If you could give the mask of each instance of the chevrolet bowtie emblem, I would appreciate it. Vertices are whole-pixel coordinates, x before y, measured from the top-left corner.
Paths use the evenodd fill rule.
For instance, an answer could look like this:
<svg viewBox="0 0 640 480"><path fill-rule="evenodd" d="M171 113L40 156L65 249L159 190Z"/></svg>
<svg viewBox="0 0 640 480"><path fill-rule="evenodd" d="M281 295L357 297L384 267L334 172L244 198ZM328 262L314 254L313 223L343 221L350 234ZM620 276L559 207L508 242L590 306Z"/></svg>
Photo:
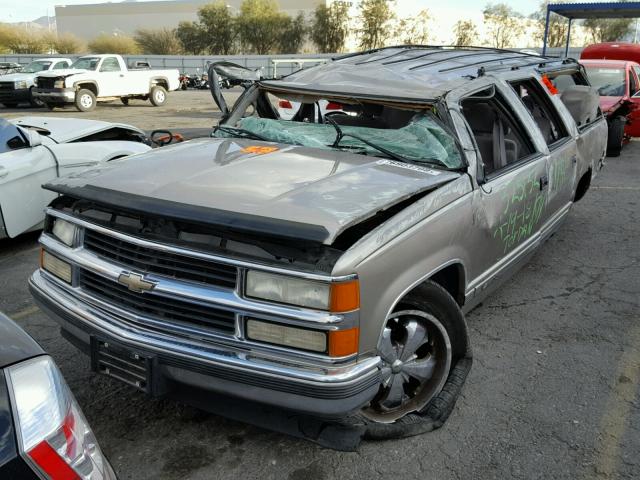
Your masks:
<svg viewBox="0 0 640 480"><path fill-rule="evenodd" d="M123 285L127 286L129 290L135 292L139 293L151 291L155 287L155 283L144 279L143 275L132 273L126 272L128 273L122 273L118 278L118 282Z"/></svg>

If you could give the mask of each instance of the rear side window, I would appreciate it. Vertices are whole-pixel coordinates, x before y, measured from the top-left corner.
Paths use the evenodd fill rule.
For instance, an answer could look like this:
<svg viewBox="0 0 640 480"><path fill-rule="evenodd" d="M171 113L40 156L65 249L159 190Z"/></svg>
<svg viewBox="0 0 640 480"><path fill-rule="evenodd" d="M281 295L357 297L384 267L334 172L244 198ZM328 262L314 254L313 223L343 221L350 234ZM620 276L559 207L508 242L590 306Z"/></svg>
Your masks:
<svg viewBox="0 0 640 480"><path fill-rule="evenodd" d="M547 145L551 146L557 142L567 137L568 133L555 107L539 83L533 79L511 82L511 84L518 96L535 121L544 138Z"/></svg>
<svg viewBox="0 0 640 480"><path fill-rule="evenodd" d="M480 153L486 174L497 172L521 161L536 152L520 121L509 107L507 102L498 91L487 90L481 94L463 100L461 105L463 114L473 134Z"/></svg>
<svg viewBox="0 0 640 480"><path fill-rule="evenodd" d="M632 96L636 94L638 90L638 87L635 75L633 71L629 70L628 74L629 80L629 95Z"/></svg>
<svg viewBox="0 0 640 480"><path fill-rule="evenodd" d="M69 67L69 63L65 61L61 61L59 62L58 62L54 65L53 70L58 70L65 69Z"/></svg>

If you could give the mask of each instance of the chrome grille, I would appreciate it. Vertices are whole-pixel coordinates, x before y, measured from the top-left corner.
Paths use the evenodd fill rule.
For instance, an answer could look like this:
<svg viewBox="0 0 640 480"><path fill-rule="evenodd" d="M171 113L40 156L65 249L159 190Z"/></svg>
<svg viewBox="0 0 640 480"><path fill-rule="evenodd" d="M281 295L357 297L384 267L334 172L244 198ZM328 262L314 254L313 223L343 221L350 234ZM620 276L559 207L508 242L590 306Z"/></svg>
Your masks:
<svg viewBox="0 0 640 480"><path fill-rule="evenodd" d="M237 267L224 264L161 251L128 242L91 230L85 230L84 248L95 253L102 258L120 264L124 267L133 269L141 273L152 273L177 279L197 282L229 288L235 288L238 275Z"/></svg>
<svg viewBox="0 0 640 480"><path fill-rule="evenodd" d="M168 320L173 324L208 330L212 330L231 334L235 332L235 316L233 312L154 294L132 292L127 287L84 269L80 275L80 286L84 292L96 298L135 314L158 320Z"/></svg>

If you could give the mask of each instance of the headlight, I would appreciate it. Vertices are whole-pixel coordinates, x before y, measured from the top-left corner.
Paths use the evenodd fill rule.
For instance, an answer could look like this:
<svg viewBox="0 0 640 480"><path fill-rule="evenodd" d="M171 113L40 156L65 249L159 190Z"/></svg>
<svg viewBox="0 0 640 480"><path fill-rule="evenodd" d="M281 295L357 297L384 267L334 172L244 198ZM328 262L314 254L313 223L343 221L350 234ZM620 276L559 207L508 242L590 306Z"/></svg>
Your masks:
<svg viewBox="0 0 640 480"><path fill-rule="evenodd" d="M38 357L7 368L7 382L11 392L20 452L45 478L60 479L115 480L116 477L111 466L102 453L94 435L80 408L55 364L49 357Z"/></svg>
<svg viewBox="0 0 640 480"><path fill-rule="evenodd" d="M40 264L41 268L68 283L72 283L72 268L70 264L42 249L40 257Z"/></svg>
<svg viewBox="0 0 640 480"><path fill-rule="evenodd" d="M64 88L65 86L65 81L63 80L56 80L54 83L54 88Z"/></svg>
<svg viewBox="0 0 640 480"><path fill-rule="evenodd" d="M327 336L325 332L307 329L292 327L249 319L246 325L246 334L248 339L279 345L307 350L318 352L325 352L327 349Z"/></svg>
<svg viewBox="0 0 640 480"><path fill-rule="evenodd" d="M53 221L52 234L59 240L63 243L70 247L74 246L78 230L78 227L74 224L58 218L55 218Z"/></svg>
<svg viewBox="0 0 640 480"><path fill-rule="evenodd" d="M322 331L279 324L252 319L248 319L246 323L246 337L250 340L321 353L325 353L332 357L345 357L357 353L359 345L359 328L354 328L343 330Z"/></svg>
<svg viewBox="0 0 640 480"><path fill-rule="evenodd" d="M330 299L330 284L263 272L257 271L248 271L246 279L246 295L250 297L273 301L275 302L295 305L322 310L328 310Z"/></svg>
<svg viewBox="0 0 640 480"><path fill-rule="evenodd" d="M15 84L15 89L26 89L27 87L27 82L25 81L16 81Z"/></svg>
<svg viewBox="0 0 640 480"><path fill-rule="evenodd" d="M336 283L323 282L299 278L295 277L252 270L248 270L246 277L245 295L248 297L338 313L352 311L359 308L359 285L358 280Z"/></svg>

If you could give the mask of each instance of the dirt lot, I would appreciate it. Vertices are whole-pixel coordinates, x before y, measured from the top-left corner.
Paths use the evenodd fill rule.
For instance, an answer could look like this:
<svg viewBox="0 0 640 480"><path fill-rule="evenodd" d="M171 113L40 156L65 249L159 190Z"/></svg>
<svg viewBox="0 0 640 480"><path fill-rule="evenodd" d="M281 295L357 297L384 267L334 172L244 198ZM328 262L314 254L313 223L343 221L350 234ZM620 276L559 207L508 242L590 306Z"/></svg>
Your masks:
<svg viewBox="0 0 640 480"><path fill-rule="evenodd" d="M0 310L10 314L49 351L58 362L121 479L277 479L306 480L342 478L463 479L546 479L639 478L640 465L640 142L626 147L621 158L611 159L585 198L574 207L566 223L510 282L467 316L476 360L462 395L448 422L437 432L398 441L364 442L357 453L336 452L299 439L190 409L170 401L151 400L128 387L89 372L89 360L60 337L57 326L34 306L25 282L37 264L37 234L0 243ZM105 105L88 115L70 110L52 114L125 121L146 129L165 127L202 128L214 123L215 115L207 92L174 92L167 107Z"/></svg>

